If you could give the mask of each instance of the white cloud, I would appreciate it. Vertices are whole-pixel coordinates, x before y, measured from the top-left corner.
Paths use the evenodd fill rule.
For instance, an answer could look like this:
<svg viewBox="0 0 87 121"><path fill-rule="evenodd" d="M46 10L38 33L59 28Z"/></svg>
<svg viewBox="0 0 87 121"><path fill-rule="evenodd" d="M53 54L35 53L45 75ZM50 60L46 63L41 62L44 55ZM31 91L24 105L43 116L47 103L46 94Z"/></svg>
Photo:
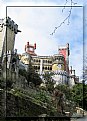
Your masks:
<svg viewBox="0 0 87 121"><path fill-rule="evenodd" d="M6 14L6 7L2 0L0 0L0 18L5 18Z"/></svg>
<svg viewBox="0 0 87 121"><path fill-rule="evenodd" d="M22 48L23 48L27 41L30 41L32 43L36 42L37 44L37 46L39 45L38 49L37 47L37 52L39 52L36 54L41 54L41 51L43 55L46 54L52 53L53 49L56 45L56 48L57 48L58 44L59 43L55 41L53 37L53 40L51 35L50 37L51 30L52 31L54 26L57 22L57 15L61 16L60 15L60 12L59 14L57 9L57 12L55 8L28 8L24 7L26 8L8 8L8 12L7 12L10 17L15 21L16 21L19 26L19 29L23 30L22 31L19 41L18 39L16 40L17 42L16 47L18 48L20 44L21 44ZM55 50L56 50L57 53L57 50L58 49L54 49ZM17 35L18 38L19 35L21 34ZM23 42L20 43L20 41L21 41ZM28 13L28 14L25 13L29 12ZM17 13L18 10L18 15ZM46 47L45 49L43 48ZM22 51L23 52L24 48ZM26 37L26 41L25 39ZM41 49L42 48L44 49Z"/></svg>
<svg viewBox="0 0 87 121"><path fill-rule="evenodd" d="M71 43L70 44L71 53L70 58L70 66L72 65L75 70L77 75L81 75L82 63L83 50L82 49L83 46L81 40L82 42L83 27L82 23L83 23L82 9L77 7L72 9L72 13L70 17L70 23L71 24L67 25L67 21L59 28L53 36L50 36L50 33L52 33L55 27L60 25L61 22L66 18L69 13L69 8L64 9L64 11L62 14L62 8L56 8L58 7L53 8L45 7L46 8L34 7L23 7L25 8L19 7L7 7L7 11L7 14L18 24L19 28L22 32L16 35L15 48L17 48L19 53L23 53L24 51L24 47L27 41L30 41L31 44L34 44L36 41L37 46L36 53L39 55L52 55L56 53L58 53L58 46L61 45L66 45L67 42ZM32 1L34 2L12 2L6 3L7 6L9 5L10 6L14 5L17 6L25 6L30 5L28 6L35 5L61 5L65 3L65 0L61 1L62 0L56 1L58 0L49 2L49 0L45 1L47 2L41 1L40 4L38 0L38 2ZM81 5L81 1L75 0L77 3ZM77 61L78 59L79 61L79 62ZM5 5L5 3L3 4Z"/></svg>
<svg viewBox="0 0 87 121"><path fill-rule="evenodd" d="M76 42L71 50L70 61L70 65L73 65L73 69L77 70L76 71L76 75L77 75L82 74L83 64L83 45L77 43L76 45ZM80 75L80 76L81 76L82 75Z"/></svg>

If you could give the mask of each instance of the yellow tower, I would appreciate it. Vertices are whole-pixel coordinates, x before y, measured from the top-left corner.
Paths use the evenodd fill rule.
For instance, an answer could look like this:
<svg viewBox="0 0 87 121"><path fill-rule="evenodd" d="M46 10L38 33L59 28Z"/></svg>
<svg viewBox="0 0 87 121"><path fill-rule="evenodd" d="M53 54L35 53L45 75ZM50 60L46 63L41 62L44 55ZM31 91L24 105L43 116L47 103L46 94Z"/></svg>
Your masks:
<svg viewBox="0 0 87 121"><path fill-rule="evenodd" d="M65 69L64 60L64 56L62 55L57 54L53 56L52 71L64 71Z"/></svg>

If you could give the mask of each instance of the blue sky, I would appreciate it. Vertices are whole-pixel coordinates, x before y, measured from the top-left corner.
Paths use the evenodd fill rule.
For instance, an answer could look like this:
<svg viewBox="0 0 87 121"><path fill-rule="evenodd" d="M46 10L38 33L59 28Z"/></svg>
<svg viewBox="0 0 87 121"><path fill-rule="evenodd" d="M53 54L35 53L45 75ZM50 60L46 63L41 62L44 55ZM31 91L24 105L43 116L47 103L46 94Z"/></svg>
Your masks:
<svg viewBox="0 0 87 121"><path fill-rule="evenodd" d="M73 67L76 71L77 76L81 76L82 72L83 64L83 7L73 7L72 10L70 18L70 23L71 24L67 25L67 21L59 28L57 29L55 34L52 36L53 35L49 35L55 30L53 29L61 24L61 23L69 14L70 7L68 7L62 12L63 7L47 7L43 8L39 7L26 7L22 8L18 7L8 7L7 10L7 14L18 24L19 28L22 32L16 35L15 48L16 48L18 49L18 53L23 53L24 51L24 47L27 41L30 41L31 44L34 44L36 41L37 46L36 53L39 55L52 55L58 53L58 46L62 45L66 45L67 41L70 45L70 66L72 65ZM18 5L22 6L31 5L36 5L34 6L41 5L64 5L64 2L65 4L66 0L26 0L25 1L24 3L23 0L17 0L17 2L14 0L5 0L4 2L0 2L4 5L0 7L3 11L5 13L5 11L4 11L6 4L7 6ZM83 5L82 0L72 0L78 4L76 5ZM4 13L3 15L1 11L0 13L1 17L4 17L5 14ZM69 0L68 1L67 5L71 5L70 4ZM86 40L87 37L85 35L84 39ZM87 45L86 43L85 46Z"/></svg>

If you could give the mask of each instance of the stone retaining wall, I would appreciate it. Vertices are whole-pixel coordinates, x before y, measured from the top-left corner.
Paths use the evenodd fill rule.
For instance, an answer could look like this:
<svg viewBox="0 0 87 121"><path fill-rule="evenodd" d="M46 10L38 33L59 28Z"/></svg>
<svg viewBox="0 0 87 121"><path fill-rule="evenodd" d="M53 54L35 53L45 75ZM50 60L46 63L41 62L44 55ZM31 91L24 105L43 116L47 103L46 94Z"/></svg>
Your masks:
<svg viewBox="0 0 87 121"><path fill-rule="evenodd" d="M44 113L46 114L47 113L47 109L43 107L41 107L41 106L36 104L29 100L30 99L25 97L25 98L18 97L20 96L15 96L9 93L7 95L7 99L6 114L8 118L8 116L13 117L15 116L20 117L26 117L27 116L28 117L33 116L37 116Z"/></svg>

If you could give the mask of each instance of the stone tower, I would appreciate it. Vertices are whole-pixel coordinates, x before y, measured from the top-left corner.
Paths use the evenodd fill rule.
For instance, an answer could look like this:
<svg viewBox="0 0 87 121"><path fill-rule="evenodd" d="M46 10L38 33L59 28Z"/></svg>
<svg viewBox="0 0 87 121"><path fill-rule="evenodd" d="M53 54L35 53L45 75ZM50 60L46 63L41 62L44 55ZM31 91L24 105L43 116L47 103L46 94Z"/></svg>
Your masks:
<svg viewBox="0 0 87 121"><path fill-rule="evenodd" d="M69 58L70 52L69 47L69 43L67 43L66 46L61 46L58 48L59 54L63 55L65 59L64 61L65 63L65 71L69 73Z"/></svg>
<svg viewBox="0 0 87 121"><path fill-rule="evenodd" d="M68 84L69 80L69 54L70 56L69 49L69 43L67 43L66 46L60 46L58 49L59 53L55 55L54 54L52 66L52 70L54 73L53 79L56 81L56 84Z"/></svg>
<svg viewBox="0 0 87 121"><path fill-rule="evenodd" d="M15 36L19 31L18 29L18 25L12 20L10 20L12 19L8 17L4 19L0 19L0 57L2 57L4 53L5 53L10 50L12 52L14 50Z"/></svg>
<svg viewBox="0 0 87 121"><path fill-rule="evenodd" d="M68 78L68 73L66 71L65 59L63 55L59 54L55 54L53 57L52 66L52 71L54 74L53 79L55 80L56 84L56 85L61 84L67 84L68 79L67 76Z"/></svg>
<svg viewBox="0 0 87 121"><path fill-rule="evenodd" d="M10 20L12 19L8 17L4 19L0 19L0 64L2 65L3 71L4 75L5 74L4 78L6 75L6 70L8 70L8 74L11 75L10 72L14 71L13 72L14 74L18 76L18 62L19 60L17 55L17 51L16 49L14 50L15 39L15 35L19 32L22 32L18 30L18 25L12 20Z"/></svg>

